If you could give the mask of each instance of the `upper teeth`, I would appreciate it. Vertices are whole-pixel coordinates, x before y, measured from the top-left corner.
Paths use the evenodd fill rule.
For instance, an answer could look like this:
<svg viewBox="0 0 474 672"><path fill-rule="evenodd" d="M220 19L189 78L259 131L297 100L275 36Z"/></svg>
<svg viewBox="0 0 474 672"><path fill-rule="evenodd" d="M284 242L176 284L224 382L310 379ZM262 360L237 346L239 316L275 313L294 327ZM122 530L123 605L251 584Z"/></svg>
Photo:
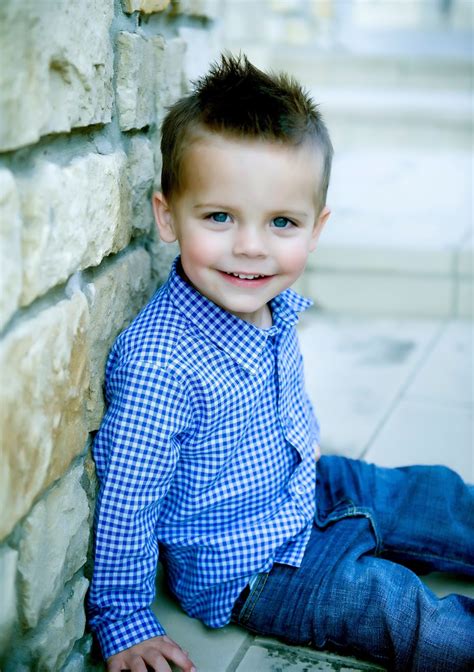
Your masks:
<svg viewBox="0 0 474 672"><path fill-rule="evenodd" d="M234 273L232 273L230 274L241 279L248 279L250 280L255 279L261 277L265 277L262 275L250 275Z"/></svg>

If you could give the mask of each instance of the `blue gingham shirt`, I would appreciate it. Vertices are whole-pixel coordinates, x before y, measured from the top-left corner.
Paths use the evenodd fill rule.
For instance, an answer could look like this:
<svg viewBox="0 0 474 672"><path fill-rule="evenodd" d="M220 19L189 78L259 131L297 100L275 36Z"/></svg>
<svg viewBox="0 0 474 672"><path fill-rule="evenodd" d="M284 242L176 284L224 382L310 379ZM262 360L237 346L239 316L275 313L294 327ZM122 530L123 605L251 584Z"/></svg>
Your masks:
<svg viewBox="0 0 474 672"><path fill-rule="evenodd" d="M90 624L97 635L105 658L148 638L165 633L149 607L154 597L158 549L170 587L186 612L214 628L228 624L235 600L255 573L269 570L275 561L299 567L310 534L315 504L315 446L319 438L319 428L304 388L302 360L296 334L297 313L312 303L288 289L271 301L273 327L262 330L230 314L201 295L181 277L178 256L165 283L127 330L118 337L110 354L106 371L107 410L93 447L100 487L96 513L96 544L94 573L89 600Z"/></svg>

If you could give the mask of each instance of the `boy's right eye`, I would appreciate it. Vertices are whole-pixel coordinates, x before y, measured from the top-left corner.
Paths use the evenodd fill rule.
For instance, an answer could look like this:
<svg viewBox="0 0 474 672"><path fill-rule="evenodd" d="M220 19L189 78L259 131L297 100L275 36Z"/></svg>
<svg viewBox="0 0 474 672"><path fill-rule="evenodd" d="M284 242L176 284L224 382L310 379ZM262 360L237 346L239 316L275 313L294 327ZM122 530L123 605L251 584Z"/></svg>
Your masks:
<svg viewBox="0 0 474 672"><path fill-rule="evenodd" d="M228 221L229 215L225 212L214 212L207 216L213 221L219 223L225 223Z"/></svg>

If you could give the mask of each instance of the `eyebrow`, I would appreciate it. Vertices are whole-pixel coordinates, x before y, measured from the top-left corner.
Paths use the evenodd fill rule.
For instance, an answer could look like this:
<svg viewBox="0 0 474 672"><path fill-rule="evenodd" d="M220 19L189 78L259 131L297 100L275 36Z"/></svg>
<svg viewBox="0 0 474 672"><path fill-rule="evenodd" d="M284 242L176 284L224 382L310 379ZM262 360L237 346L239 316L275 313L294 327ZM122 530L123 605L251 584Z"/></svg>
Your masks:
<svg viewBox="0 0 474 672"><path fill-rule="evenodd" d="M236 208L231 206L227 206L212 204L205 203L203 204L197 204L193 206L193 209L207 209L211 210L220 211L235 210Z"/></svg>

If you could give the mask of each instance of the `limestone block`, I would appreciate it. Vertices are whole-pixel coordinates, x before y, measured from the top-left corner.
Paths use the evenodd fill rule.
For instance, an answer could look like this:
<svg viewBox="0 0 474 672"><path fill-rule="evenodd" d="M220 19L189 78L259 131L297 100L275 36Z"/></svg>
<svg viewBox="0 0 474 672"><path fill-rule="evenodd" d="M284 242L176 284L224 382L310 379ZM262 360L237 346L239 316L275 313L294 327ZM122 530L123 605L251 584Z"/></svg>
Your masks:
<svg viewBox="0 0 474 672"><path fill-rule="evenodd" d="M98 428L104 409L102 388L106 358L116 336L129 324L146 302L150 294L151 262L148 253L143 249L136 249L115 260L97 273L90 287L92 298L90 309L91 316L89 333L91 360L91 380L87 403L89 411L89 429L94 430Z"/></svg>
<svg viewBox="0 0 474 672"><path fill-rule="evenodd" d="M81 653L74 652L68 659L65 664L61 669L61 672L85 672L85 664L84 657Z"/></svg>
<svg viewBox="0 0 474 672"><path fill-rule="evenodd" d="M180 37L176 37L166 41L165 47L163 67L158 85L158 92L157 101L158 105L157 116L160 122L166 113L166 107L170 105L180 98L187 89L184 70L185 55L187 47L185 40Z"/></svg>
<svg viewBox="0 0 474 672"><path fill-rule="evenodd" d="M75 271L99 264L103 257L124 247L130 240L131 208L128 181L126 174L126 155L120 151L109 155L90 154L75 159L68 165L64 167L48 162L41 163L32 176L18 180L23 221L22 248L24 262L23 287L21 298L22 305L26 305L52 287L63 282Z"/></svg>
<svg viewBox="0 0 474 672"><path fill-rule="evenodd" d="M132 224L134 234L135 233L149 232L153 225L154 221L151 204L151 192L155 175L153 149L151 143L147 138L135 136L130 143L128 154L128 173L131 190Z"/></svg>
<svg viewBox="0 0 474 672"><path fill-rule="evenodd" d="M0 150L9 150L36 142L41 136L49 133L68 132L71 128L109 122L111 118L113 91L112 87L113 55L109 35L109 30L113 15L113 0L87 0L65 3L61 0L50 0L46 2L3 0L0 6L0 42L1 46L0 93Z"/></svg>
<svg viewBox="0 0 474 672"><path fill-rule="evenodd" d="M0 329L5 325L18 306L21 288L22 265L21 256L21 222L19 201L15 182L12 173L2 168L0 172L0 266L1 270L0 277Z"/></svg>
<svg viewBox="0 0 474 672"><path fill-rule="evenodd" d="M98 489L98 483L96 478L95 463L89 450L84 458L84 477L82 480L82 484L86 492L88 498L90 511L90 517L92 518L94 511L93 511L97 497ZM86 572L87 575L90 575Z"/></svg>
<svg viewBox="0 0 474 672"><path fill-rule="evenodd" d="M125 13L133 13L134 11L138 11L142 13L149 14L156 12L162 11L170 4L170 0L123 0L123 5Z"/></svg>
<svg viewBox="0 0 474 672"><path fill-rule="evenodd" d="M16 596L15 582L18 556L18 552L7 546L3 546L0 550L0 593L1 597L0 604L0 656L5 652L11 640L11 632L17 617Z"/></svg>
<svg viewBox="0 0 474 672"><path fill-rule="evenodd" d="M159 36L148 38L132 33L122 32L117 35L117 47L118 55L116 97L121 129L125 131L134 128L141 128L153 122L155 114L156 83L160 76L160 72L163 64L164 48L164 39Z"/></svg>
<svg viewBox="0 0 474 672"><path fill-rule="evenodd" d="M86 332L88 321L88 308L85 296L78 292L69 300L65 300L20 323L7 334L0 347L0 367L4 383L0 389L0 423L2 444L0 472L0 539L10 532L18 520L26 514L37 495L48 485L65 472L72 458L83 450L87 434L85 414L85 396L89 380Z"/></svg>
<svg viewBox="0 0 474 672"><path fill-rule="evenodd" d="M39 630L31 640L24 645L29 649L33 665L31 669L40 670L44 672L56 672L66 660L76 642L83 635L85 626L84 599L89 583L83 576L78 576L65 591L61 605L53 615L42 623Z"/></svg>
<svg viewBox="0 0 474 672"><path fill-rule="evenodd" d="M21 579L20 601L24 618L30 628L36 627L40 618L51 605L64 586L86 562L89 534L89 527L88 523L89 511L87 496L80 483L83 466L78 464L34 506L23 524L23 536L19 548L19 559L18 568Z"/></svg>

